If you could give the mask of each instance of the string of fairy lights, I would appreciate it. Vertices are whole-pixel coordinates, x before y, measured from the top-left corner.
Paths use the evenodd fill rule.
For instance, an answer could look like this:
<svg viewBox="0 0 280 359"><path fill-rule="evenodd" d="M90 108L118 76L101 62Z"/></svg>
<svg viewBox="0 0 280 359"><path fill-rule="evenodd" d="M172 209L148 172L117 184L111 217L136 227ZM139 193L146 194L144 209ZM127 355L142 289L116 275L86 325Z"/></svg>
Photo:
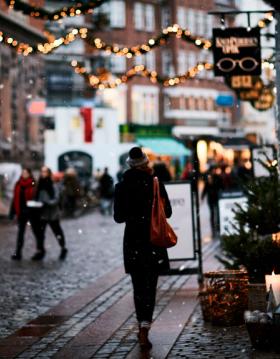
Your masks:
<svg viewBox="0 0 280 359"><path fill-rule="evenodd" d="M20 42L0 31L1 36L0 41L12 47L21 54L25 55L41 53L45 55L62 46L67 46L78 38L80 38L86 41L88 45L100 51L104 51L109 54L114 54L120 56L125 56L128 58L145 54L159 46L164 46L172 35L173 36L186 42L191 43L200 49L211 50L212 46L212 42L210 40L195 36L187 29L182 29L179 25L175 24L163 29L161 33L157 36L140 45L135 45L131 47L121 47L115 44L108 44L101 39L97 37L92 36L87 28L73 29L65 35L58 38L51 34L48 35L48 41L42 44L32 45ZM273 20L273 14L270 12L265 15L265 17L258 22L258 27L263 28L269 25Z"/></svg>
<svg viewBox="0 0 280 359"><path fill-rule="evenodd" d="M148 78L152 83L159 83L166 87L178 85L184 83L188 79L195 78L201 71L206 70L212 70L213 65L207 62L200 62L195 66L191 68L184 74L172 77L160 77L156 71L152 71L148 69L143 65L137 65L128 70L126 73L112 80L113 81L104 80L104 78L108 78L108 73L104 73L99 75L90 74L87 70L85 66L74 59L71 63L71 65L74 69L76 73L82 75L90 86L93 88L101 89L110 88L115 88L122 84L126 83L134 77L136 76L140 76Z"/></svg>
<svg viewBox="0 0 280 359"><path fill-rule="evenodd" d="M161 33L157 36L149 39L146 43L129 47L121 47L115 44L108 44L101 39L93 36L86 27L72 29L72 30L63 36L57 38L52 34L47 34L47 42L34 45L21 42L14 38L0 31L0 42L15 49L18 53L26 56L34 54L42 54L46 55L51 53L56 49L62 46L66 46L73 42L79 38L85 40L89 46L100 51L104 51L108 54L112 54L129 58L146 54L157 47L166 45L167 41L173 36L186 42L191 43L198 48L208 50L212 50L212 43L210 40L195 36L187 29L183 29L179 25L175 24L163 29ZM71 64L77 74L82 75L91 87L102 89L109 88L114 88L130 80L136 76L142 76L147 78L153 83L160 83L164 86L174 86L183 83L188 79L196 77L201 71L213 69L213 64L206 62L200 62L195 66L191 68L184 74L171 77L160 77L156 71L152 71L148 69L143 65L138 65L133 67L124 74L108 82L110 73L106 71L100 74L94 74L88 73L87 69L80 62L73 60ZM25 14L34 17L43 19L56 20L68 16L75 16L85 14L99 6L107 0L84 1L75 1L75 5L63 8L51 13L45 9L32 6L19 0L5 0L10 7L17 11L21 11ZM273 20L273 13L269 12L257 23L259 28L267 27ZM270 59L266 59L265 62L269 66L273 65Z"/></svg>
<svg viewBox="0 0 280 359"><path fill-rule="evenodd" d="M84 77L84 78L90 87L98 89L115 88L131 80L136 76L140 76L148 78L153 84L157 83L161 84L166 87L176 86L185 82L186 80L195 78L198 75L203 71L209 71L213 69L213 64L206 62L198 62L195 66L191 68L185 73L181 75L177 75L173 77L163 77L159 76L155 70L151 70L147 69L144 65L138 65L134 66L130 69L124 74L109 81L108 80L111 74L105 69L98 74L93 74L89 73L84 65L76 60L72 60L71 65L76 73ZM265 68L274 69L274 64L270 61L272 61L271 57L263 60L261 65ZM263 82L260 80L262 82L262 86L264 86Z"/></svg>
<svg viewBox="0 0 280 359"><path fill-rule="evenodd" d="M120 56L125 56L128 58L145 54L157 47L165 45L170 37L173 36L186 42L193 43L196 47L208 50L212 47L211 41L198 37L193 36L189 30L180 28L177 23L162 30L161 34L154 38L149 39L147 43L130 47L121 47L117 45L111 45L106 43L99 38L93 37L85 27L77 29L73 29L65 35L58 38L56 38L51 34L47 34L48 39L49 41L35 45L32 45L20 42L0 31L1 36L0 41L14 48L18 53L26 56L30 54L36 54L40 53L46 55L52 52L63 45L67 46L78 38L80 38L86 41L88 45L100 51L104 51L108 54L114 54Z"/></svg>
<svg viewBox="0 0 280 359"><path fill-rule="evenodd" d="M45 8L33 6L30 4L20 0L5 0L6 4L8 5L10 9L21 12L24 14L34 18L45 20L49 20L56 21L63 18L68 17L72 17L90 13L96 8L100 6L108 0L93 0L85 1L81 0L79 1L75 1L75 5L69 6L65 6L59 9L54 11L50 11Z"/></svg>

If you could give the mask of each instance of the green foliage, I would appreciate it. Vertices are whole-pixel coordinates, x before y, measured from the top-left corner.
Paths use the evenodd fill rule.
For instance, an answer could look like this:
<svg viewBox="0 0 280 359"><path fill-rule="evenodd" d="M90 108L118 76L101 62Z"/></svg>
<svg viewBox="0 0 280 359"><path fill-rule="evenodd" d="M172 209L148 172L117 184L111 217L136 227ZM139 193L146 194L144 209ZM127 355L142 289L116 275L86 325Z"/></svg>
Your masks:
<svg viewBox="0 0 280 359"><path fill-rule="evenodd" d="M280 267L280 247L278 243L272 241L271 233L276 233L280 231L280 185L278 170L276 161L267 163L262 162L262 164L269 172L269 177L254 178L244 185L244 191L248 199L248 206L244 209L239 206L235 211L235 218L237 222L237 226L235 227L236 233L231 235L223 236L221 240L223 255L217 258L228 268L236 268L245 267L249 274L251 281L260 282L264 282L264 275L272 272L272 270L279 271Z"/></svg>

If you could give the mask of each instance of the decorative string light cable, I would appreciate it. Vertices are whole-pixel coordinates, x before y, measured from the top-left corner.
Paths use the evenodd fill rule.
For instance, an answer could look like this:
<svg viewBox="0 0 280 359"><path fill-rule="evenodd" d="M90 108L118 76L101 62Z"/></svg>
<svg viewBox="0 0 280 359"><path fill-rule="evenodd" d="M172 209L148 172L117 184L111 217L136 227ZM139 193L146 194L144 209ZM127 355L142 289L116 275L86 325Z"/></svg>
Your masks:
<svg viewBox="0 0 280 359"><path fill-rule="evenodd" d="M157 47L165 45L167 41L171 36L175 36L180 39L193 44L197 47L202 49L211 50L212 46L212 41L199 37L194 36L188 29L182 29L179 25L175 24L162 30L162 32L157 36L148 40L148 42L141 45L137 45L130 47L121 47L117 45L107 44L99 38L93 37L85 27L77 29L73 29L65 35L58 38L51 34L48 35L49 41L45 43L40 43L34 46L24 43L22 43L11 37L6 35L2 32L0 32L0 41L14 48L21 54L27 55L32 54L41 53L45 55L50 53L54 50L64 45L67 46L78 38L84 39L87 43L89 45L101 51L104 51L109 54L114 54L120 56L125 56L128 58L145 54ZM267 13L264 18L259 21L258 26L262 28L268 25L273 19L273 13Z"/></svg>
<svg viewBox="0 0 280 359"><path fill-rule="evenodd" d="M160 83L167 87L172 86L178 85L185 82L188 79L195 78L200 72L204 70L209 71L213 69L213 64L206 62L200 62L195 66L189 69L185 74L172 77L160 77L156 71L152 71L147 69L144 65L138 65L129 70L124 74L110 82L107 79L113 74L105 69L101 69L100 74L92 74L88 73L87 69L81 63L76 60L71 61L71 65L74 69L76 73L84 77L86 81L91 87L96 88L102 89L109 88L115 88L123 83L125 83L131 79L136 76L142 76L148 78L153 83ZM272 70L274 67L272 60L273 55L262 60L263 67L270 67Z"/></svg>
<svg viewBox="0 0 280 359"><path fill-rule="evenodd" d="M81 0L79 1L75 1L76 4L71 6L66 7L66 6L54 11L50 11L44 8L40 7L33 6L27 3L20 0L5 0L6 4L12 9L16 11L19 11L26 15L39 19L48 20L52 20L56 21L62 18L68 17L68 16L72 17L80 15L85 14L91 13L94 9L98 7L108 0L90 0L85 2Z"/></svg>
<svg viewBox="0 0 280 359"><path fill-rule="evenodd" d="M73 29L65 35L58 38L55 38L52 34L48 34L49 41L45 43L40 43L33 46L25 43L21 43L13 38L1 32L2 42L16 49L19 53L23 53L22 48L30 47L30 51L24 55L40 53L47 55L54 50L64 45L67 46L78 38L82 38L92 47L96 49L110 54L112 53L119 56L125 56L128 58L145 54L157 47L164 46L169 38L174 35L178 38L191 43L200 48L209 49L212 45L211 41L198 37L194 37L189 30L182 29L176 24L163 30L161 34L154 38L149 39L148 42L141 45L137 45L130 48L126 47L121 47L117 45L110 45L103 42L100 38L96 38L89 34L88 29L84 27L77 29L78 28Z"/></svg>
<svg viewBox="0 0 280 359"><path fill-rule="evenodd" d="M149 70L143 65L139 65L135 66L129 70L121 76L111 81L103 81L102 78L104 75L99 76L92 74L88 73L87 69L83 65L74 59L71 64L77 74L79 74L84 77L87 82L91 87L100 89L111 88L115 88L122 84L127 82L136 76L142 76L147 78L153 83L160 83L167 87L176 85L180 84L184 82L188 79L196 77L201 71L206 70L210 70L214 67L212 64L205 62L201 62L196 65L188 70L185 74L172 77L163 77L159 76L157 72ZM107 77L110 75L107 73Z"/></svg>

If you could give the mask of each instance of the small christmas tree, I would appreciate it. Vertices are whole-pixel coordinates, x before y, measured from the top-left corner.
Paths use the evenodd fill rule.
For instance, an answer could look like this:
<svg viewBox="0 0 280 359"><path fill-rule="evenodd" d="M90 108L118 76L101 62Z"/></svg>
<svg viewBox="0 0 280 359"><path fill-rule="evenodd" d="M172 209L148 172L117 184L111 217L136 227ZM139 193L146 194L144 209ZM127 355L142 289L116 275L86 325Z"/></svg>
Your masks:
<svg viewBox="0 0 280 359"><path fill-rule="evenodd" d="M227 268L236 269L242 267L246 268L252 282L264 282L265 274L269 274L273 271L280 272L280 242L272 239L272 234L280 232L280 184L277 161L268 161L266 163L260 162L267 170L269 175L266 177L260 177L252 179L243 185L244 191L248 201L245 209L238 205L236 210L234 210L236 222L235 229L235 233L224 236L221 238L222 255L217 257Z"/></svg>

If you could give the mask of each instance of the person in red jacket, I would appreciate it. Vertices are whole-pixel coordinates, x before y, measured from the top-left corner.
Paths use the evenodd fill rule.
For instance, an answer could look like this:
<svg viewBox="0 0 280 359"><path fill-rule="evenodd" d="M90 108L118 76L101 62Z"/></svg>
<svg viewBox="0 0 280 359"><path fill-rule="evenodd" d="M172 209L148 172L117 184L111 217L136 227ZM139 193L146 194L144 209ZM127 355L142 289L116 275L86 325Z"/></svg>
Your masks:
<svg viewBox="0 0 280 359"><path fill-rule="evenodd" d="M27 206L27 202L33 200L35 193L35 181L32 174L31 169L23 168L20 179L17 182L14 189L14 195L11 208L11 213L10 215L12 219L16 215L18 226L16 249L15 253L10 257L14 260L21 260L22 254L22 250L24 242L24 236L27 223L30 222L32 230L36 238L37 238L39 232L37 221L32 210Z"/></svg>

